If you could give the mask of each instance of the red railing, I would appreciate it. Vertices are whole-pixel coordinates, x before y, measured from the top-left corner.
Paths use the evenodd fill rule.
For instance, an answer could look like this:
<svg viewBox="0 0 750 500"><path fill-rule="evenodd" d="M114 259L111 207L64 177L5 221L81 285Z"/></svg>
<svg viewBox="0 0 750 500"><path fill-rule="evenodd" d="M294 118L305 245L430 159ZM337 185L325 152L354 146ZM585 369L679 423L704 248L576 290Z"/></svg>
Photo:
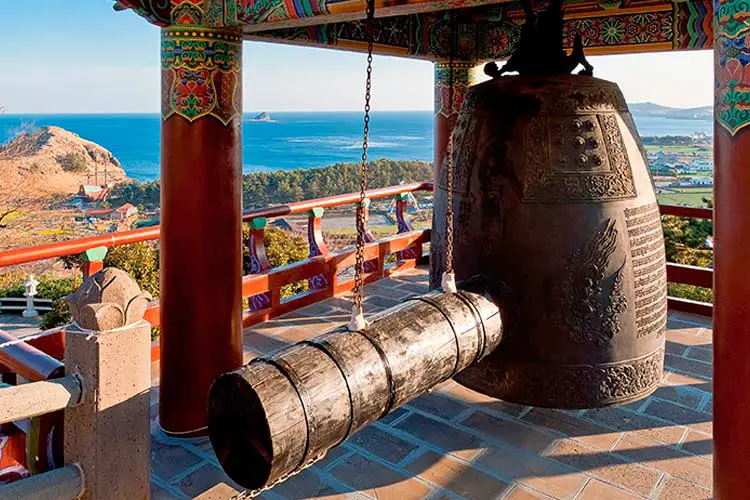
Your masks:
<svg viewBox="0 0 750 500"><path fill-rule="evenodd" d="M703 287L713 289L713 269L667 262L667 282ZM713 316L713 304L675 297L668 297L668 303L670 309L707 316ZM661 215L705 219L713 219L713 209L678 206L660 205Z"/></svg>
<svg viewBox="0 0 750 500"><path fill-rule="evenodd" d="M353 248L330 253L327 248L320 228L324 210L328 208L357 203L359 199L359 192L297 202L247 211L243 213L243 221L251 225L250 252L258 266L253 273L243 278L243 298L248 300L248 307L243 316L243 325L248 326L285 313L350 289L354 283L339 274L343 269L354 264ZM373 200L396 196L396 217L398 224L398 234L377 241L368 230L366 251L366 280L370 282L425 261L422 255L422 244L429 241L429 230L415 230L406 217L406 194L418 191L432 191L432 183L414 183L369 190L366 198ZM160 226L139 229L80 239L0 252L0 268L29 262L80 254L84 256L83 274L87 275L101 268L102 262L93 258L104 259L105 252L97 253L92 250L158 239L160 234ZM308 213L308 236L311 252L308 259L281 268L272 268L266 257L262 239L268 218ZM61 329L59 334L28 341L29 345L57 359L63 358L64 334ZM307 279L311 290L302 294L282 300L281 289L284 285ZM159 303L155 300L149 306L144 318L154 326L159 326ZM8 354L0 350L0 371L14 362L3 358ZM396 253L397 259L394 265L386 265L386 256ZM152 350L152 357L158 360L158 344Z"/></svg>

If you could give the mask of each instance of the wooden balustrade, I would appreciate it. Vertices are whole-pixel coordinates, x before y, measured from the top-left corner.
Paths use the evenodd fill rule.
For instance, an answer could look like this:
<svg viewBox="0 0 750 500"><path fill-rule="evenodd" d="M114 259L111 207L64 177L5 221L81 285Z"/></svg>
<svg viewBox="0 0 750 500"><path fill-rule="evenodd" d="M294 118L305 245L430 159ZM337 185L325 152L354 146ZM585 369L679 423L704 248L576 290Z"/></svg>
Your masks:
<svg viewBox="0 0 750 500"><path fill-rule="evenodd" d="M706 268L674 263L669 262L667 266L667 282L703 287L713 289L713 272L712 268ZM706 316L713 316L713 304L676 297L669 296L668 301L669 309ZM680 217L707 219L713 219L713 210L706 208L660 205L661 214Z"/></svg>

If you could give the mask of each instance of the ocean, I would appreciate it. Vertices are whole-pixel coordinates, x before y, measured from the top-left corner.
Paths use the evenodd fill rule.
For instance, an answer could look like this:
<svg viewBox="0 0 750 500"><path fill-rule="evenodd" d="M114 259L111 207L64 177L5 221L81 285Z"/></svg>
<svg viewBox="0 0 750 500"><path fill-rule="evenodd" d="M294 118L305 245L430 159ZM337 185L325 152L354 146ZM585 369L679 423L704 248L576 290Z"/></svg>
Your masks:
<svg viewBox="0 0 750 500"><path fill-rule="evenodd" d="M246 121L255 114L249 112L243 125L243 172L322 167L339 162L355 162L361 159L362 133L362 112L299 113L270 113L272 122L260 122ZM54 125L67 129L110 150L121 163L128 176L141 181L156 179L159 175L160 116L155 114L91 115L72 115L0 115L0 144L11 139L25 127ZM372 114L370 129L369 159L382 158L431 161L433 154L433 113L428 111L407 112L377 112ZM641 136L688 135L697 132L712 134L713 122L709 120L678 120L634 115Z"/></svg>

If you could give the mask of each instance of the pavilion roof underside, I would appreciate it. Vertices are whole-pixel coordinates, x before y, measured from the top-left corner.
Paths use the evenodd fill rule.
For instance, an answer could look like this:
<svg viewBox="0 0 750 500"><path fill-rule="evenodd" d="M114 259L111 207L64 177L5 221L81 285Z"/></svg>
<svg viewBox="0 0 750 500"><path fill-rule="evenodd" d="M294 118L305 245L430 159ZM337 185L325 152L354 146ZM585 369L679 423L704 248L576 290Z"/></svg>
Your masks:
<svg viewBox="0 0 750 500"><path fill-rule="evenodd" d="M125 0L117 0L121 6L133 9L151 22L164 26L194 26L241 27L245 39L351 50L366 50L364 23L366 0L170 0ZM375 49L377 53L433 60L447 60L452 17L459 37L457 59L477 62L507 58L520 35L524 14L518 2L504 2L496 0L376 0ZM588 54L604 54L704 49L713 47L713 0L574 0L565 2L564 42L570 48L577 33L581 35Z"/></svg>

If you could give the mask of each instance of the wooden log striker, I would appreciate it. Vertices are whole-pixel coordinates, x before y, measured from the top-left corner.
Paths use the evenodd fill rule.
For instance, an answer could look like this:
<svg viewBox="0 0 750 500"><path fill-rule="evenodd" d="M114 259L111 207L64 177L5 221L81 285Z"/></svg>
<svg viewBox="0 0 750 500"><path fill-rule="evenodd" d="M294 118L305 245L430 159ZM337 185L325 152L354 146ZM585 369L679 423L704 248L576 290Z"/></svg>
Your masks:
<svg viewBox="0 0 750 500"><path fill-rule="evenodd" d="M494 350L500 342L503 330L500 310L487 294L475 289L478 293L464 289L455 294L436 292L412 299L382 313L364 330L357 332L339 329L290 347L270 358L258 358L238 370L222 375L212 386L209 397L209 434L216 454L225 471L234 481L247 488L261 488L301 467L328 449L339 444L361 428L431 389Z"/></svg>

